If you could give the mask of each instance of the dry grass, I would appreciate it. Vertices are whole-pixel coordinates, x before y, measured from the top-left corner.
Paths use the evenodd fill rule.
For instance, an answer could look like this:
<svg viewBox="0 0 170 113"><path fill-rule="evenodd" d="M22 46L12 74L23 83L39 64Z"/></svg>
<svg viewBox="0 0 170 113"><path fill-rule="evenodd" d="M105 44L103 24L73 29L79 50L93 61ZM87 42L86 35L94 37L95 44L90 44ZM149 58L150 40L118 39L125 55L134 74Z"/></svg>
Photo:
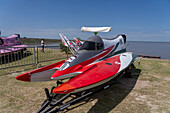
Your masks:
<svg viewBox="0 0 170 113"><path fill-rule="evenodd" d="M143 113L157 113L155 112L170 113L170 86L169 88L170 80L170 61L154 60L146 59L142 59L140 65L136 65L136 69L133 78L123 78L117 83L113 85L108 89L102 91L86 99L75 105L70 107L66 112L71 113L108 113L106 112L115 113L130 113L134 112ZM55 81L47 82L36 82L30 83L18 81L14 79L14 75L15 76L19 74L17 73L12 75L12 74L4 76L0 76L0 112L5 113L27 113L36 112L45 98L44 89L45 87L49 88L54 85L55 85Z"/></svg>

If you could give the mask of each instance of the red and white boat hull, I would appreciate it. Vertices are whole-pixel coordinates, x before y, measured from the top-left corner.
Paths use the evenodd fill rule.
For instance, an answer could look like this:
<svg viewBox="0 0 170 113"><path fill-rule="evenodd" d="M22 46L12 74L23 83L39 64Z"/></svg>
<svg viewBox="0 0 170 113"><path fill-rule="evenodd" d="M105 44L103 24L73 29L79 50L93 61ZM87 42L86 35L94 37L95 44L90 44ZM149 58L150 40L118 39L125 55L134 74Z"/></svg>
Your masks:
<svg viewBox="0 0 170 113"><path fill-rule="evenodd" d="M129 52L127 52L109 58L101 61L94 64L93 63L93 67L85 72L79 75L78 75L72 79L67 82L62 84L58 87L53 90L53 93L64 93L62 94L71 93L69 92L73 93L80 92L85 90L90 89L103 84L109 81L117 76L129 66L130 66L132 62L133 62L136 57L137 56L133 56L133 54Z"/></svg>

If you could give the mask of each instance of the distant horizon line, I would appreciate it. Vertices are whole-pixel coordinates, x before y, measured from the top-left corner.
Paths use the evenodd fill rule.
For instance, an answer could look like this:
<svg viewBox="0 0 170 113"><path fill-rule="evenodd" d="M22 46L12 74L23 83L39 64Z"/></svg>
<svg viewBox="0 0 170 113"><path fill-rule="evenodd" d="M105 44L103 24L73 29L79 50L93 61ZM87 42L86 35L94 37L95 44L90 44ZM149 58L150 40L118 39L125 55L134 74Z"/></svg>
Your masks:
<svg viewBox="0 0 170 113"><path fill-rule="evenodd" d="M159 43L157 42L164 43L170 43L170 41L165 41L167 42L163 41L137 41L127 40L127 42L148 42ZM35 37L37 38L33 37L27 37L25 38L29 38L42 39L51 39L62 40L59 38L39 38ZM23 38L24 38L24 37L20 37ZM82 40L83 40L83 39L82 38Z"/></svg>

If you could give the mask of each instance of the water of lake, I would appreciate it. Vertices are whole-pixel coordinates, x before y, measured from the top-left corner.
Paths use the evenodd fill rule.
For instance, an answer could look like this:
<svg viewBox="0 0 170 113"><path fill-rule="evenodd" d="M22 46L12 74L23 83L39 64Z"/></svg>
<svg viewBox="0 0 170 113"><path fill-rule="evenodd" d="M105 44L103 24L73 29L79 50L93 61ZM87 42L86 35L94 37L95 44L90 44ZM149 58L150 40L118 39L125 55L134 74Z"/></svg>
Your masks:
<svg viewBox="0 0 170 113"><path fill-rule="evenodd" d="M133 41L129 41L127 42L128 46L127 47L127 51L132 52L136 54L146 55L161 56L161 59L170 59L170 42L147 42ZM50 44L47 46L59 46L59 44L57 43L55 44ZM30 46L32 47L41 46L39 45L29 45L30 48Z"/></svg>
<svg viewBox="0 0 170 113"><path fill-rule="evenodd" d="M157 56L161 56L161 59L170 59L170 42L141 42L133 41L135 42L130 41L126 43L130 44L127 46L127 51L130 51L136 54L149 55Z"/></svg>

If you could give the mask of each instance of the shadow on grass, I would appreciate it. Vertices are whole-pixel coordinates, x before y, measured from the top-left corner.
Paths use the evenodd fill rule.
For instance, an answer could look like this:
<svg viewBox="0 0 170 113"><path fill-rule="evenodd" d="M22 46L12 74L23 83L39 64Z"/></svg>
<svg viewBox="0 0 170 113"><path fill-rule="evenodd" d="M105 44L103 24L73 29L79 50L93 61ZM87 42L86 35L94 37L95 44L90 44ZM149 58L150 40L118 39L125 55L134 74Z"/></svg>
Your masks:
<svg viewBox="0 0 170 113"><path fill-rule="evenodd" d="M67 110L69 110L73 109L77 107L82 107L80 106L88 102L95 103L93 106L92 104L92 106L88 112L89 113L107 113L111 111L113 109L122 101L126 98L126 97L131 91L134 87L136 83L141 72L141 70L139 69L135 69L134 73L132 78L122 77L119 81L114 84L109 88L105 90L103 90L87 98L82 102L78 105L73 108L69 109ZM97 101L97 102L94 101L98 100ZM93 101L95 102L92 102Z"/></svg>

